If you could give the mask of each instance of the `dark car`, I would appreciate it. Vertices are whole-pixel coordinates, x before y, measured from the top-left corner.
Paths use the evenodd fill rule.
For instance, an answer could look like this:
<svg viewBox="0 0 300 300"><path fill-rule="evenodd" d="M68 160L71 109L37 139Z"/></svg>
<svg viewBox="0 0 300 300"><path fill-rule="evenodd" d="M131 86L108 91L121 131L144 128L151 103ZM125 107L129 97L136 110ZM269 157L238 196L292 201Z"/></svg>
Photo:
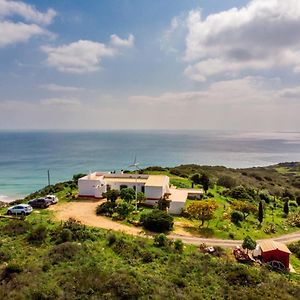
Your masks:
<svg viewBox="0 0 300 300"><path fill-rule="evenodd" d="M31 200L27 203L34 208L46 208L50 206L51 204L51 203L48 199L42 198L39 198Z"/></svg>

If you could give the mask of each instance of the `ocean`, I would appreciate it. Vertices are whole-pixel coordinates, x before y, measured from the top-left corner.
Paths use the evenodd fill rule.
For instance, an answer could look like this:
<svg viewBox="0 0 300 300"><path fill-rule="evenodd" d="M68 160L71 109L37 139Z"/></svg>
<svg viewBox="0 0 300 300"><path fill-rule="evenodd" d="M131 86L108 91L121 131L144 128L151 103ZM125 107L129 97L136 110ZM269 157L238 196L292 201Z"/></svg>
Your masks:
<svg viewBox="0 0 300 300"><path fill-rule="evenodd" d="M191 163L206 165L221 165L238 168L269 165L289 161L300 161L300 132L270 132L208 131L118 131L70 132L46 131L24 132L0 131L0 202L20 198L47 185L47 170L50 170L51 183L68 180L76 173L86 173L90 171L110 171L128 169L136 156L141 168L149 166L173 166Z"/></svg>

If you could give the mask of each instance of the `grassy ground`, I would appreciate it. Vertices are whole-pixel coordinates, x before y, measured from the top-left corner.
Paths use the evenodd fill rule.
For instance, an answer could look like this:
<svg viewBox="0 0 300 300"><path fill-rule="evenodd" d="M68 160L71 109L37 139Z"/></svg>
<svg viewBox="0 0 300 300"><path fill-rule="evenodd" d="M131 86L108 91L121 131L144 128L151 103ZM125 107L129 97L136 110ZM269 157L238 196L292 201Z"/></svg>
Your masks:
<svg viewBox="0 0 300 300"><path fill-rule="evenodd" d="M204 226L200 228L200 221L187 219L182 217L175 217L175 221L180 223L180 227L182 227L189 232L196 236L203 237L215 237L223 239L243 239L248 235L255 239L261 239L274 237L293 232L299 231L299 228L289 226L285 223L286 219L283 215L282 209L278 209L274 210L274 215L272 209L265 209L264 219L261 227L260 226L256 215L249 215L245 221L241 222L239 226L238 226L231 222L230 217L230 213L231 209L226 197L220 195L219 189L215 188L208 191L214 195L213 198L217 201L218 207L214 215L214 219L204 224ZM264 232L269 223L275 223L276 233L269 234ZM194 201L191 200L187 200L186 207ZM295 211L300 208L294 208Z"/></svg>

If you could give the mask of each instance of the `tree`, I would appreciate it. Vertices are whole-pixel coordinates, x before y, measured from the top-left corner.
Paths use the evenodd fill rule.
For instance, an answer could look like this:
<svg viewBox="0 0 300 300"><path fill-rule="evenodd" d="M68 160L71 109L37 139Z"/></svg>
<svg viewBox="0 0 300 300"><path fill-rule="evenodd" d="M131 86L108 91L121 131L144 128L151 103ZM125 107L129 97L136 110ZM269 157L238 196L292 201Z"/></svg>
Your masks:
<svg viewBox="0 0 300 300"><path fill-rule="evenodd" d="M114 189L110 190L105 193L103 193L103 195L107 200L111 202L115 202L118 198L120 194L121 193L117 190Z"/></svg>
<svg viewBox="0 0 300 300"><path fill-rule="evenodd" d="M260 223L260 225L263 221L263 216L264 218L263 212L263 208L262 201L260 201L259 204L258 215L258 219Z"/></svg>
<svg viewBox="0 0 300 300"><path fill-rule="evenodd" d="M168 194L164 194L163 197L162 197L159 199L157 205L158 203L158 208L159 210L163 210L166 211L170 206L171 199L170 201L169 196Z"/></svg>
<svg viewBox="0 0 300 300"><path fill-rule="evenodd" d="M204 172L201 176L200 181L201 185L202 185L205 192L206 193L208 191L210 183L210 180L207 174L205 173Z"/></svg>
<svg viewBox="0 0 300 300"><path fill-rule="evenodd" d="M286 216L289 214L289 201L287 200L285 200L283 208L283 210Z"/></svg>
<svg viewBox="0 0 300 300"><path fill-rule="evenodd" d="M192 182L193 186L195 185L193 184L201 184L201 178L199 174L193 174L190 178Z"/></svg>
<svg viewBox="0 0 300 300"><path fill-rule="evenodd" d="M135 199L135 190L131 188L124 188L122 189L121 190L120 195L121 199L125 200L125 201L130 203L131 201Z"/></svg>
<svg viewBox="0 0 300 300"><path fill-rule="evenodd" d="M234 202L233 200L232 206L233 206L235 210L242 212L244 217L244 221L252 212L253 214L257 212L257 207L254 205L246 201L235 200Z"/></svg>
<svg viewBox="0 0 300 300"><path fill-rule="evenodd" d="M201 220L201 226L203 226L204 222L212 219L214 215L214 213L217 208L217 204L215 200L214 199L210 199L210 200L201 201L199 202L195 202L191 204L187 207L187 211L192 217L196 219Z"/></svg>
<svg viewBox="0 0 300 300"><path fill-rule="evenodd" d="M247 249L247 254L248 252L248 250L254 250L256 247L256 241L253 240L250 236L246 236L243 242L242 247L245 249Z"/></svg>
<svg viewBox="0 0 300 300"><path fill-rule="evenodd" d="M140 203L144 202L146 198L145 197L144 193L142 192L138 192L137 195L137 199L138 203Z"/></svg>

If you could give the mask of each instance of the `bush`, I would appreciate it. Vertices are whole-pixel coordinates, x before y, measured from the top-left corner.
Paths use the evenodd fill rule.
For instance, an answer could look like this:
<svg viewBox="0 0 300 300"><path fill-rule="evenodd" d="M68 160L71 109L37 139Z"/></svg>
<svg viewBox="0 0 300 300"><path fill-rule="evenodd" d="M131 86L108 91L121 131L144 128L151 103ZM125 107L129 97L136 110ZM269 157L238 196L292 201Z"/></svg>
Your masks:
<svg viewBox="0 0 300 300"><path fill-rule="evenodd" d="M125 270L121 270L119 271L111 274L110 278L106 284L106 289L110 291L109 295L113 294L111 295L115 296L110 299L139 299L140 293L141 295L140 286L137 281L137 276L133 276L135 275L129 273L129 271Z"/></svg>
<svg viewBox="0 0 300 300"><path fill-rule="evenodd" d="M217 185L222 186L226 188L232 188L236 186L236 182L235 178L232 177L227 175L223 175L225 176L222 176L218 179L217 184Z"/></svg>
<svg viewBox="0 0 300 300"><path fill-rule="evenodd" d="M90 229L86 227L87 226L81 224L81 222L76 220L72 218L68 219L70 220L64 222L63 224L59 229L60 231L64 229L69 229L72 233L72 239L78 241L84 241L88 239L93 240L95 239L95 236Z"/></svg>
<svg viewBox="0 0 300 300"><path fill-rule="evenodd" d="M57 243L61 243L70 242L73 240L73 235L71 230L67 228L63 228L59 233L58 235L57 242Z"/></svg>
<svg viewBox="0 0 300 300"><path fill-rule="evenodd" d="M44 225L40 225L36 227L29 233L28 237L28 241L34 243L42 243L46 240L48 233L47 227Z"/></svg>
<svg viewBox="0 0 300 300"><path fill-rule="evenodd" d="M241 199L245 200L249 200L251 201L255 197L255 193L253 190L246 188L243 186L238 186L232 189L228 192L228 196L232 197L232 198L240 200Z"/></svg>
<svg viewBox="0 0 300 300"><path fill-rule="evenodd" d="M154 238L154 245L157 247L167 247L169 243L169 241L166 235L162 233L161 234L155 235Z"/></svg>
<svg viewBox="0 0 300 300"><path fill-rule="evenodd" d="M272 223L267 223L266 228L265 226L264 232L267 234L271 234L276 233L276 225Z"/></svg>
<svg viewBox="0 0 300 300"><path fill-rule="evenodd" d="M135 190L131 188L123 188L122 190L121 188L120 194L120 198L130 203L131 201L135 199Z"/></svg>
<svg viewBox="0 0 300 300"><path fill-rule="evenodd" d="M300 227L300 212L296 212L298 213L291 214L288 218L287 221L286 221L288 225L295 227Z"/></svg>
<svg viewBox="0 0 300 300"><path fill-rule="evenodd" d="M53 246L53 247L49 252L49 257L52 264L56 264L60 262L69 260L74 259L81 249L81 247L79 244L71 242L66 242L61 244Z"/></svg>
<svg viewBox="0 0 300 300"><path fill-rule="evenodd" d="M234 224L238 224L245 219L244 218L244 217L242 213L238 211L232 211L231 214L231 220Z"/></svg>
<svg viewBox="0 0 300 300"><path fill-rule="evenodd" d="M102 215L111 216L113 214L114 210L115 206L116 208L116 203L114 202L107 201L97 206L96 210L96 214L98 215Z"/></svg>
<svg viewBox="0 0 300 300"><path fill-rule="evenodd" d="M293 243L288 246L288 247L291 251L293 253L300 259L300 241Z"/></svg>
<svg viewBox="0 0 300 300"><path fill-rule="evenodd" d="M10 220L8 224L6 224L3 228L3 232L10 235L14 236L15 235L27 233L32 227L32 225L26 221L18 220Z"/></svg>
<svg viewBox="0 0 300 300"><path fill-rule="evenodd" d="M118 198L120 194L121 193L117 190L114 189L110 190L103 194L103 198L104 196L108 201L113 202L115 202Z"/></svg>
<svg viewBox="0 0 300 300"><path fill-rule="evenodd" d="M114 210L115 213L119 213L117 214L122 218L120 219L124 219L134 210L134 206L129 203L128 203L124 201L120 201L117 205Z"/></svg>
<svg viewBox="0 0 300 300"><path fill-rule="evenodd" d="M108 245L110 246L116 242L117 238L115 234L113 233L109 233L107 236Z"/></svg>
<svg viewBox="0 0 300 300"><path fill-rule="evenodd" d="M298 207L298 205L296 201L289 201L289 206L292 207Z"/></svg>
<svg viewBox="0 0 300 300"><path fill-rule="evenodd" d="M182 241L183 240L177 239L174 241L174 248L177 252L182 253L183 251L184 245Z"/></svg>
<svg viewBox="0 0 300 300"><path fill-rule="evenodd" d="M145 229L155 232L166 232L172 230L173 226L173 217L167 213L167 212L156 209L155 209L150 212L151 213L142 214L140 220L140 221Z"/></svg>

